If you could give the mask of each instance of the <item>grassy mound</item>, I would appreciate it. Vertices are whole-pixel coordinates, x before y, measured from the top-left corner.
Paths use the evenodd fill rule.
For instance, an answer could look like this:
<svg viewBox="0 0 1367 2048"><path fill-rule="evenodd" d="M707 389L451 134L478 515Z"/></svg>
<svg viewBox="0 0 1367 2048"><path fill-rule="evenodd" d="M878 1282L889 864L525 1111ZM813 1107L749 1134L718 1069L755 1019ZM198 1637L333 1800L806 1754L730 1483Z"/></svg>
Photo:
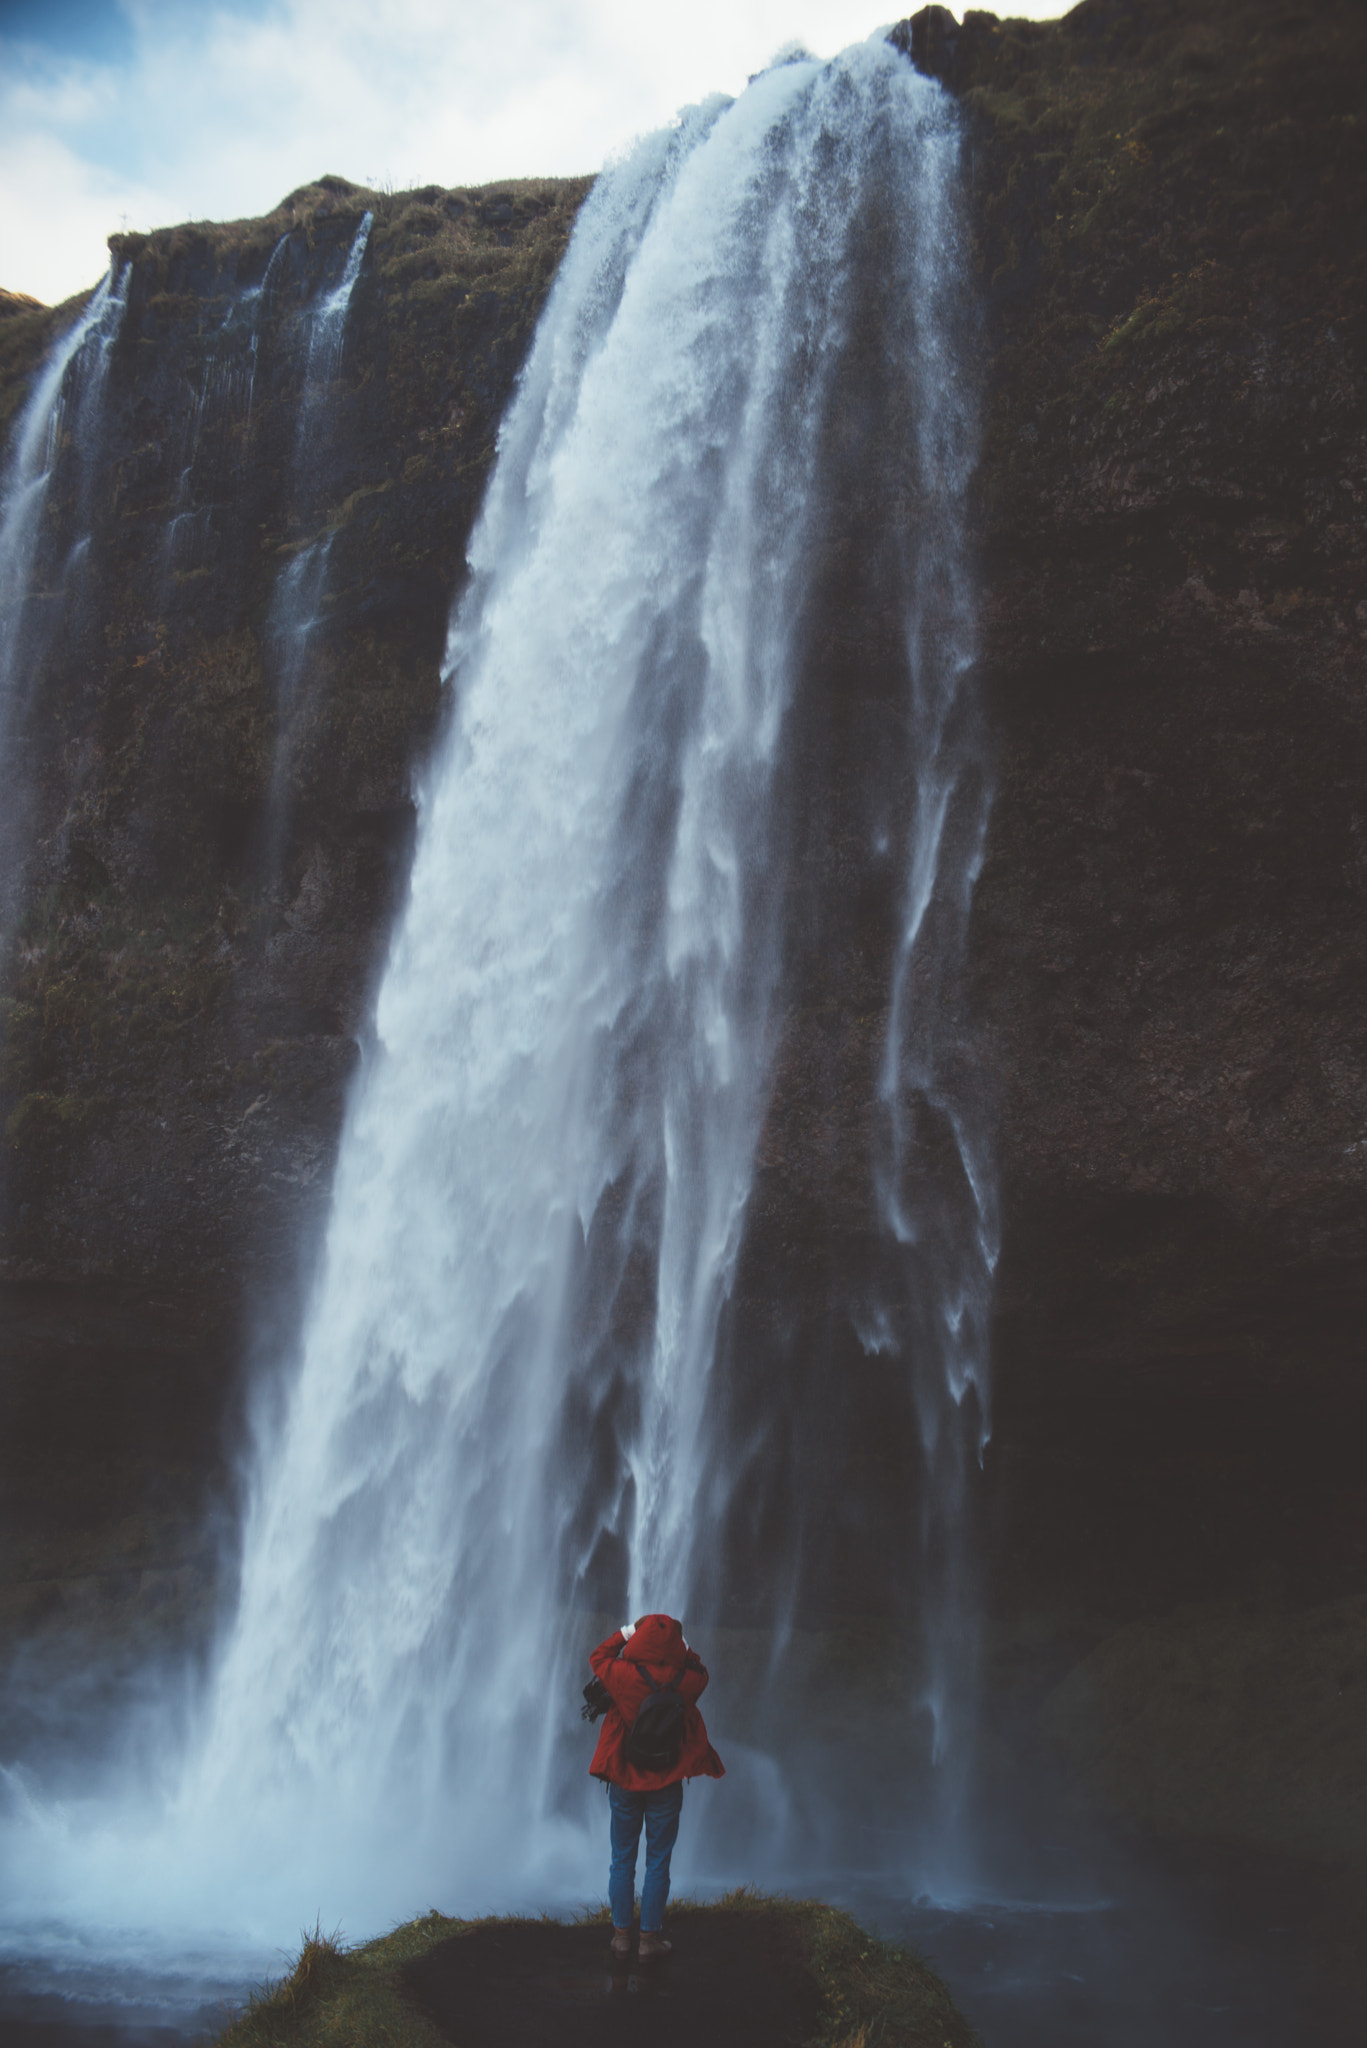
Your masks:
<svg viewBox="0 0 1367 2048"><path fill-rule="evenodd" d="M820 2018L809 2048L977 2048L975 2035L955 2009L944 1983L908 1949L870 1937L851 1917L819 1901L796 1901L742 1889L711 1905L682 1901L670 1906L670 1925L684 1935L690 1921L740 1911L783 1921L820 1994ZM440 1945L496 1922L456 1920L434 1911L354 1949L318 1930L305 1938L297 1963L279 1983L266 1985L220 2036L221 2048L342 2048L437 2048L447 2038L407 1999L401 1973ZM606 1909L584 1919L607 1927Z"/></svg>

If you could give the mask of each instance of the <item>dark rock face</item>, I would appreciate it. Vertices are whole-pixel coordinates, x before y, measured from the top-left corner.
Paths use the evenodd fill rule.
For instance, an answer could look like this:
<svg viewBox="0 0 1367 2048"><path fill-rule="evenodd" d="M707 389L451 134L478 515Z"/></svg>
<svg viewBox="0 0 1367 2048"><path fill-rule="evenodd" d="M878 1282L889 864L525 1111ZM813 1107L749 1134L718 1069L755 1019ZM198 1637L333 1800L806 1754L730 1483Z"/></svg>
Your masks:
<svg viewBox="0 0 1367 2048"><path fill-rule="evenodd" d="M975 895L962 1051L994 1105L1004 1227L994 1352L994 1429L980 1505L992 1713L1013 1744L1042 1731L1091 1799L1173 1833L1184 1826L1305 1854L1367 1854L1354 1759L1339 1738L1361 1706L1367 1505L1355 1450L1367 1419L1367 946L1361 849L1367 732L1362 595L1367 155L1354 109L1367 23L1343 8L1089 3L1055 26L928 10L895 33L901 47L960 94L968 125L974 241L985 310L985 421L975 520L983 601L979 667L996 784L988 853ZM814 1628L869 1599L871 1556L915 1554L901 1365L861 1356L841 1303L875 1236L867 1160L895 902L871 887L797 972L731 1322L752 1428L792 1408L820 1419L823 1471L809 1476L808 1522L823 1570ZM841 788L877 773L879 722L896 696L895 626L878 594L878 541L852 489L815 568L807 699L816 802L807 859L849 869L859 808ZM1279 1728L1296 1758L1292 1785L1266 1786ZM877 468L879 442L844 392L864 469ZM1294 1715L1282 1685L1259 1684L1286 1657L1300 1674ZM749 1507L762 1543L766 1498L759 1478Z"/></svg>
<svg viewBox="0 0 1367 2048"><path fill-rule="evenodd" d="M129 1697L167 1655L203 1643L207 1627L234 1586L236 1501L230 1475L242 1430L234 1394L250 1329L235 1291L203 1286L155 1291L133 1284L11 1282L0 1294L0 1631L5 1660L0 1705L0 1747L61 1773L114 1704Z"/></svg>
<svg viewBox="0 0 1367 2048"><path fill-rule="evenodd" d="M989 854L974 903L974 1012L997 1095L1005 1232L999 1282L991 1557L1003 1689L1030 1703L1098 1644L1091 1683L1070 1681L1047 1725L1093 1786L1154 1824L1327 1847L1325 1812L1341 1797L1337 1849L1367 1848L1342 1747L1302 1739L1314 1717L1332 1727L1344 1671L1360 1690L1367 1503L1351 1449L1367 1420L1363 1306L1367 1304L1367 967L1362 794L1367 742L1363 612L1367 161L1358 102L1367 20L1351 6L1087 0L1056 26L967 17L954 42L926 20L920 59L959 93L971 126L976 235L992 356L978 520L986 607L981 653L999 776ZM1304 1669L1293 1778L1272 1800L1251 1753L1275 1742L1284 1696L1249 1679L1286 1655ZM1311 1612L1325 1615L1335 1652L1300 1659ZM1146 1618L1202 1601L1211 1641L1202 1665L1199 1617L1148 1625ZM1183 1798L1204 1773L1209 1793L1181 1819Z"/></svg>
<svg viewBox="0 0 1367 2048"><path fill-rule="evenodd" d="M987 398L977 498L981 686L997 792L971 933L964 1053L993 1099L1002 1194L995 1409L982 1527L996 1700L1014 1729L1043 1723L1097 1797L1177 1826L1192 1776L1247 1710L1248 1672L1325 1617L1306 1683L1360 1682L1367 1519L1354 1449L1367 1419L1367 677L1367 365L1367 16L1348 0L1086 0L1059 24L923 10L893 40L963 103ZM13 1288L73 1289L92 1357L131 1300L212 1299L225 1329L259 1291L283 1284L317 1219L382 936L403 881L413 819L409 779L436 726L444 617L506 399L584 186L374 197L325 180L260 224L176 230L115 248L134 264L94 489L89 597L61 626L20 738L31 809L18 941L5 960L3 1269ZM870 1236L867 1103L885 1023L891 897L876 896L804 964L779 1064L736 1315L742 1333L818 1316L830 1277ZM878 541L855 503L815 568L810 759L857 783L896 641L868 575ZM186 567L164 570L190 403L226 347L223 322L286 235L252 409L193 470L207 539ZM1310 1853L1365 1853L1333 1801L1334 1754L1305 1759L1307 1792L1261 1822L1257 1772L1233 1743L1210 1827ZM326 449L299 474L300 321L338 275L365 205L377 218L352 305ZM849 1394L832 1593L857 1603L863 1506L895 1493L900 1460L876 1376ZM283 567L329 530L327 601L291 703L274 695L271 606ZM8 411L53 330L54 315L18 309L0 323ZM52 1345L17 1293L7 1381L21 1410ZM198 1442L212 1466L226 1408L204 1396ZM53 486L54 528L83 488L73 462ZM197 1552L188 1534L147 1558L168 1571ZM269 818L285 786L289 823L272 858ZM1147 1711L1117 1736L1122 1701L1147 1688ZM206 1355L177 1308L179 1358ZM839 808L809 804L815 839Z"/></svg>
<svg viewBox="0 0 1367 2048"><path fill-rule="evenodd" d="M129 264L128 301L97 428L68 434L49 494L39 572L60 615L10 741L9 787L25 793L24 844L6 835L23 902L5 965L3 1270L11 1276L207 1276L289 1258L323 1189L377 948L405 873L413 819L411 777L435 726L447 611L504 407L586 183L384 197L329 180L296 194L266 221L113 240L114 261ZM366 207L376 215L334 376L310 389L310 316L337 282ZM279 643L281 581L310 546L326 545L326 574L301 662ZM86 528L87 573L74 589L57 581L61 552ZM46 341L53 319L12 319Z"/></svg>

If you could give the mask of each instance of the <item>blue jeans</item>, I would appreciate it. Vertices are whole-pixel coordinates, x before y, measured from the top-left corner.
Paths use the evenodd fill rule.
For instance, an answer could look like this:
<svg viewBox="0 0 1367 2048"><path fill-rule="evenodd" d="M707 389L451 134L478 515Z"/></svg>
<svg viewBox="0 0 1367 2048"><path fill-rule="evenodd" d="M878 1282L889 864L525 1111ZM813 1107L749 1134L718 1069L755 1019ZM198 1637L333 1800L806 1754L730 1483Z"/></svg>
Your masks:
<svg viewBox="0 0 1367 2048"><path fill-rule="evenodd" d="M611 1856L609 1898L613 1927L626 1928L632 1925L637 1851L643 1820L646 1834L646 1859L641 1902L641 1932L660 1932L670 1888L670 1861L679 1826L684 1789L681 1782L648 1792L633 1792L609 1782Z"/></svg>

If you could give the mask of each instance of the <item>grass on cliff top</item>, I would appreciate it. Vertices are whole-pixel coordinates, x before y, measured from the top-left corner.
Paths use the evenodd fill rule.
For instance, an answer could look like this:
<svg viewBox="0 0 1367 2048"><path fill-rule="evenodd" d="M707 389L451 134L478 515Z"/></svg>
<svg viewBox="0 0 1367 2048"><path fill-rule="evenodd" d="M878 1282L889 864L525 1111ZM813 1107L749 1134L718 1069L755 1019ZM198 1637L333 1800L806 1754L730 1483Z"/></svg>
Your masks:
<svg viewBox="0 0 1367 2048"><path fill-rule="evenodd" d="M1283 385L1312 390L1333 384L1346 343L1360 346L1367 295L1367 253L1360 228L1367 206L1367 129L1360 86L1367 62L1367 9L1354 0L1085 0L1058 22L984 21L961 98L974 134L973 258L997 325L982 474L992 479L1003 530L1040 498L1042 468L1052 464L1064 490L1079 467L1134 460L1168 377L1187 402L1202 434L1237 438L1253 428L1235 413L1270 365Z"/></svg>
<svg viewBox="0 0 1367 2048"><path fill-rule="evenodd" d="M267 215L231 222L186 222L148 232L127 232L109 237L114 261L136 260L146 273L149 297L172 290L183 263L204 259L235 268L238 284L259 282L281 237L297 235L312 249L319 234L350 237L366 211L372 213L371 261L384 287L400 290L454 273L478 275L515 268L544 243L556 256L564 245L578 209L593 182L592 177L503 179L487 186L447 188L433 185L402 191L376 191L330 174L294 191Z"/></svg>
<svg viewBox="0 0 1367 2048"><path fill-rule="evenodd" d="M1193 264L1213 258L1268 270L1270 280L1297 250L1307 225L1361 254L1357 229L1367 154L1359 81L1367 54L1367 11L1344 0L1138 0L1119 10L1088 0L1059 22L999 21L982 41L964 104L1000 140L1008 185L1035 196L1022 208L1042 237L1053 288L1076 300L1079 286L1070 264L1110 243L1117 280L1148 271L1150 288L1183 280ZM1101 322L1104 339L1123 346L1150 324L1128 309ZM1008 230L993 253L1010 268L1022 258Z"/></svg>
<svg viewBox="0 0 1367 2048"><path fill-rule="evenodd" d="M446 2039L403 1995L398 1973L441 1943L487 1923L452 1919L434 1911L354 1949L316 1929L305 1937L299 1958L287 1976L262 1988L219 2037L221 2048L437 2048ZM802 1952L823 1998L823 2016L808 2048L978 2048L977 2038L956 2010L942 1981L908 1949L871 1937L846 1914L819 1901L797 1901L742 1888L711 1905L686 1900L670 1905L673 1922L721 1909L790 1917ZM584 1920L608 1927L605 1907Z"/></svg>

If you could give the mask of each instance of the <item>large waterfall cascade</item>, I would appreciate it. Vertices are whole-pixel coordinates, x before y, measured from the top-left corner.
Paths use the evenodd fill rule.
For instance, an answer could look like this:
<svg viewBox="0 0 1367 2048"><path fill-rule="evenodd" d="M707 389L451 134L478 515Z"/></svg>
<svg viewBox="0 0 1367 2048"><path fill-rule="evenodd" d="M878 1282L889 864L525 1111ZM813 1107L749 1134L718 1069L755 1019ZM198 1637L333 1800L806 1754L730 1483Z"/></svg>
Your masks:
<svg viewBox="0 0 1367 2048"><path fill-rule="evenodd" d="M756 1454L728 1435L720 1359L791 993L792 933L801 923L788 805L808 575L823 538L832 408L850 347L862 251L875 231L896 316L879 346L904 424L899 613L903 689L894 812L869 833L898 905L866 1170L882 1241L847 1315L862 1356L893 1362L918 1433L920 1553L886 1565L919 1588L926 1650L905 1723L949 1787L936 1826L958 1826L971 1691L972 1599L958 1534L985 1421L985 1311L994 1251L990 1157L957 1047L957 964L988 801L970 699L971 603L961 531L974 416L959 344L958 126L949 98L876 38L827 64L799 55L684 116L605 172L585 204L508 417L449 644L450 728L422 789L418 848L343 1139L324 1253L283 1402L263 1430L243 1542L240 1597L182 1765L164 1771L143 1832L122 1811L27 1817L53 1889L98 1916L210 1912L248 1896L262 1924L340 1913L353 1933L438 1897L455 1907L592 1893L601 1885L601 1813L573 1703L595 1626L655 1607L680 1612L707 1655L705 1593ZM700 1877L765 1875L812 1842L813 1777L725 1727L712 1725L730 1776L698 1793L684 1854ZM798 1597L781 1562L764 1588L768 1674L778 1683ZM908 1872L937 1862L925 1839L898 1847ZM803 1430L791 1415L768 1456ZM722 1813L746 1846L732 1861Z"/></svg>

